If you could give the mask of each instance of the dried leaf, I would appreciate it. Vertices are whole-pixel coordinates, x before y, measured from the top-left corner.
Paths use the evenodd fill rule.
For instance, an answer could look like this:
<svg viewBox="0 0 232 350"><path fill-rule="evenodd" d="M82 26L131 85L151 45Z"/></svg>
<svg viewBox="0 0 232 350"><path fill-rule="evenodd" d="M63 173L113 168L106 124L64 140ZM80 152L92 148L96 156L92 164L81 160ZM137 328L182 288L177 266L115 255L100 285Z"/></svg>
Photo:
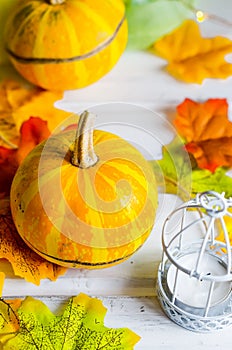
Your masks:
<svg viewBox="0 0 232 350"><path fill-rule="evenodd" d="M232 64L225 61L225 56L232 52L232 41L226 37L202 38L198 24L192 20L186 20L184 23L170 34L166 35L154 44L154 48L156 53L168 61L168 64L166 70L176 78L189 83L201 83L206 78L226 78L232 75Z"/></svg>
<svg viewBox="0 0 232 350"><path fill-rule="evenodd" d="M15 173L18 167L21 162L26 156L36 145L44 140L49 137L50 133L47 126L47 122L42 120L38 118L31 117L30 119L22 124L20 131L20 136L19 145L17 149L10 149L0 145L0 164L1 168L0 179L0 193L4 193L6 196L9 195L10 187Z"/></svg>
<svg viewBox="0 0 232 350"><path fill-rule="evenodd" d="M11 324L11 319L17 320L18 326L14 327L16 332L8 334L8 339L0 337L4 350L14 350L23 349L32 350L36 349L45 350L68 350L83 349L94 350L98 349L111 350L132 350L135 344L139 341L140 337L127 328L113 329L104 326L104 318L107 310L99 299L91 298L84 294L80 294L79 296L73 297L69 300L64 310L62 315L55 316L46 305L40 301L30 297L25 298L22 302L20 307L16 311L8 303L8 313L5 312L6 306L6 302L0 298L0 313L3 325L0 330L2 330L6 324Z"/></svg>
<svg viewBox="0 0 232 350"><path fill-rule="evenodd" d="M57 279L59 275L61 275L65 273L67 269L56 265L47 261L38 255L29 248L20 237L18 234L13 221L10 210L10 204L9 199L1 199L0 202L0 259L7 259L11 264L15 274L16 275L23 278L27 281L39 285L41 279L48 278L53 281Z"/></svg>
<svg viewBox="0 0 232 350"><path fill-rule="evenodd" d="M195 102L189 99L185 99L184 102L177 106L177 116L174 122L174 124L180 134L186 141L186 150L193 155L197 162L199 168L208 169L213 173L219 166L224 166L228 167L232 166L232 123L228 119L228 105L226 99L210 99L202 103Z"/></svg>
<svg viewBox="0 0 232 350"><path fill-rule="evenodd" d="M21 83L14 81L5 81L0 86L0 145L11 148L17 147L19 140L19 131L22 123L31 117L39 117L47 121L49 130L53 131L62 121L68 117L70 113L59 110L54 107L54 102L62 98L62 93L57 92L45 91L38 88L34 88L26 86Z"/></svg>

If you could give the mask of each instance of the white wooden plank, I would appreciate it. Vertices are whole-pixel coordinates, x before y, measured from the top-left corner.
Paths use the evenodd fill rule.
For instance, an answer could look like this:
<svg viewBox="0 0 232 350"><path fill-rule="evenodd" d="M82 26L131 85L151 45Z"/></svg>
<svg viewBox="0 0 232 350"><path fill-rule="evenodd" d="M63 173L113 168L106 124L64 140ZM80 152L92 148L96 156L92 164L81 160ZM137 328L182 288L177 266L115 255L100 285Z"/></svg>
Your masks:
<svg viewBox="0 0 232 350"><path fill-rule="evenodd" d="M83 89L66 91L63 100L56 103L56 106L71 112L79 112L80 110L96 104L117 101L129 103L137 103L151 108L156 111L163 106L167 105L175 109L175 106L182 102L183 99L187 97L198 100L203 100L209 98L226 98L231 99L231 95L230 91L232 84L232 77L223 80L217 79L206 79L203 84L188 84L176 80L164 71L166 61L156 56L152 52L134 51L127 51L122 56L118 63L110 73L109 73L98 82Z"/></svg>

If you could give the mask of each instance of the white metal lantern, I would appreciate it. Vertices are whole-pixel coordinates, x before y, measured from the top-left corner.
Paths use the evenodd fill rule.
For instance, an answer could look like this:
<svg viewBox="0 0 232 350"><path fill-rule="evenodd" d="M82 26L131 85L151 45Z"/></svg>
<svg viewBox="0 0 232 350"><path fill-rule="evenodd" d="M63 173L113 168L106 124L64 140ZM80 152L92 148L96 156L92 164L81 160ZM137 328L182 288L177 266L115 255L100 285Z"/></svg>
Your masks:
<svg viewBox="0 0 232 350"><path fill-rule="evenodd" d="M232 249L225 221L227 215L232 217L232 199L227 199L223 195L210 191L197 195L195 199L183 204L169 215L164 224L162 233L163 255L162 261L159 267L157 289L160 303L166 314L176 323L190 330L204 332L219 330L232 325Z"/></svg>

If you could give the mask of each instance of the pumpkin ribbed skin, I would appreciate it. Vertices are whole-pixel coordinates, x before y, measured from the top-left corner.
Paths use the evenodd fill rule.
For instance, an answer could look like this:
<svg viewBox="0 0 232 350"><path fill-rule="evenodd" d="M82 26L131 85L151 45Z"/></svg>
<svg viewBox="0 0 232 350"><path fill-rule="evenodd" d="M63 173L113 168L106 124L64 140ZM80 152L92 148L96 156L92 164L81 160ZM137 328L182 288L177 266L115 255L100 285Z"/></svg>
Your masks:
<svg viewBox="0 0 232 350"><path fill-rule="evenodd" d="M7 51L13 64L22 76L32 83L46 89L64 90L84 87L96 81L106 74L115 65L125 48L127 41L127 24L125 18L125 10L123 2L119 0L66 0L61 4L51 5L47 0L20 0L15 9L10 16L6 26L6 33L5 38Z"/></svg>
<svg viewBox="0 0 232 350"><path fill-rule="evenodd" d="M94 130L94 148L98 157L97 164L86 169L82 169L70 163L70 151L76 133L72 130L52 137L48 141L37 146L26 158L19 168L14 178L11 189L11 205L12 215L17 229L20 235L31 248L48 260L61 265L71 267L96 268L111 266L128 258L142 245L148 236L153 226L157 204L157 195L156 184L153 172L149 164L140 153L126 141L110 133L98 130Z"/></svg>

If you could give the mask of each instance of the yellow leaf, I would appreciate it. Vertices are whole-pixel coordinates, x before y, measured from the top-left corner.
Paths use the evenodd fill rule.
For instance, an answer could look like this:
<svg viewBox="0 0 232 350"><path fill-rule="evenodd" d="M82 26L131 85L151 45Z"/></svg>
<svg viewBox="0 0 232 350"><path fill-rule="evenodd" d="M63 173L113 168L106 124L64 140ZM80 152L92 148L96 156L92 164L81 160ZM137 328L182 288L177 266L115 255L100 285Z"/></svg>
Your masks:
<svg viewBox="0 0 232 350"><path fill-rule="evenodd" d="M54 103L62 98L62 93L49 91L39 90L27 103L20 106L17 110L13 111L13 117L16 122L17 131L19 130L22 123L30 117L39 117L42 119L47 121L48 125L48 129L52 132L55 128L59 126L60 123L70 116L70 112L66 112L61 110L59 110L54 107Z"/></svg>
<svg viewBox="0 0 232 350"><path fill-rule="evenodd" d="M20 326L19 325L18 318L16 313L18 309L21 305L22 301L21 299L5 300L2 298L0 298L0 316L1 314L0 321L0 343L2 346L0 349L4 349L3 345L2 344L15 337L15 335L19 330Z"/></svg>
<svg viewBox="0 0 232 350"><path fill-rule="evenodd" d="M18 81L11 80L7 80L2 83L2 87L5 91L6 96L8 104L11 108L13 110L14 110L30 100L31 97L37 92L37 88L33 87L26 86L17 82Z"/></svg>
<svg viewBox="0 0 232 350"><path fill-rule="evenodd" d="M232 52L232 41L226 37L202 38L198 24L192 20L187 20L182 25L172 32L162 38L154 44L155 53L169 61L166 70L177 79L190 83L201 83L206 78L226 78L232 75L232 64L225 61L225 56Z"/></svg>
<svg viewBox="0 0 232 350"><path fill-rule="evenodd" d="M10 211L9 199L0 199L0 259L4 259L8 260L11 264L15 274L16 275L23 278L27 281L39 285L41 279L48 278L53 281L57 279L59 275L61 275L65 273L67 269L54 264L47 261L38 255L27 246L18 234L12 219ZM2 271L6 272L7 275L7 271ZM0 284L1 287L1 281Z"/></svg>
<svg viewBox="0 0 232 350"><path fill-rule="evenodd" d="M0 340L4 349L9 350L27 349L30 350L38 349L43 350L53 349L66 350L87 349L92 350L102 349L107 350L133 350L135 345L141 338L128 328L109 328L104 325L104 318L107 311L100 300L88 296L84 294L80 294L77 296L70 298L65 307L62 314L55 316L46 305L39 300L27 296L16 309L15 304L9 303L0 297Z"/></svg>
<svg viewBox="0 0 232 350"><path fill-rule="evenodd" d="M29 87L13 80L9 80L3 82L0 86L0 146L11 148L15 148L18 146L19 138L19 131L22 123L32 117L39 117L42 119L47 121L49 130L52 131L64 120L70 115L70 113L54 108L54 102L62 98L62 93L42 90L39 88Z"/></svg>

